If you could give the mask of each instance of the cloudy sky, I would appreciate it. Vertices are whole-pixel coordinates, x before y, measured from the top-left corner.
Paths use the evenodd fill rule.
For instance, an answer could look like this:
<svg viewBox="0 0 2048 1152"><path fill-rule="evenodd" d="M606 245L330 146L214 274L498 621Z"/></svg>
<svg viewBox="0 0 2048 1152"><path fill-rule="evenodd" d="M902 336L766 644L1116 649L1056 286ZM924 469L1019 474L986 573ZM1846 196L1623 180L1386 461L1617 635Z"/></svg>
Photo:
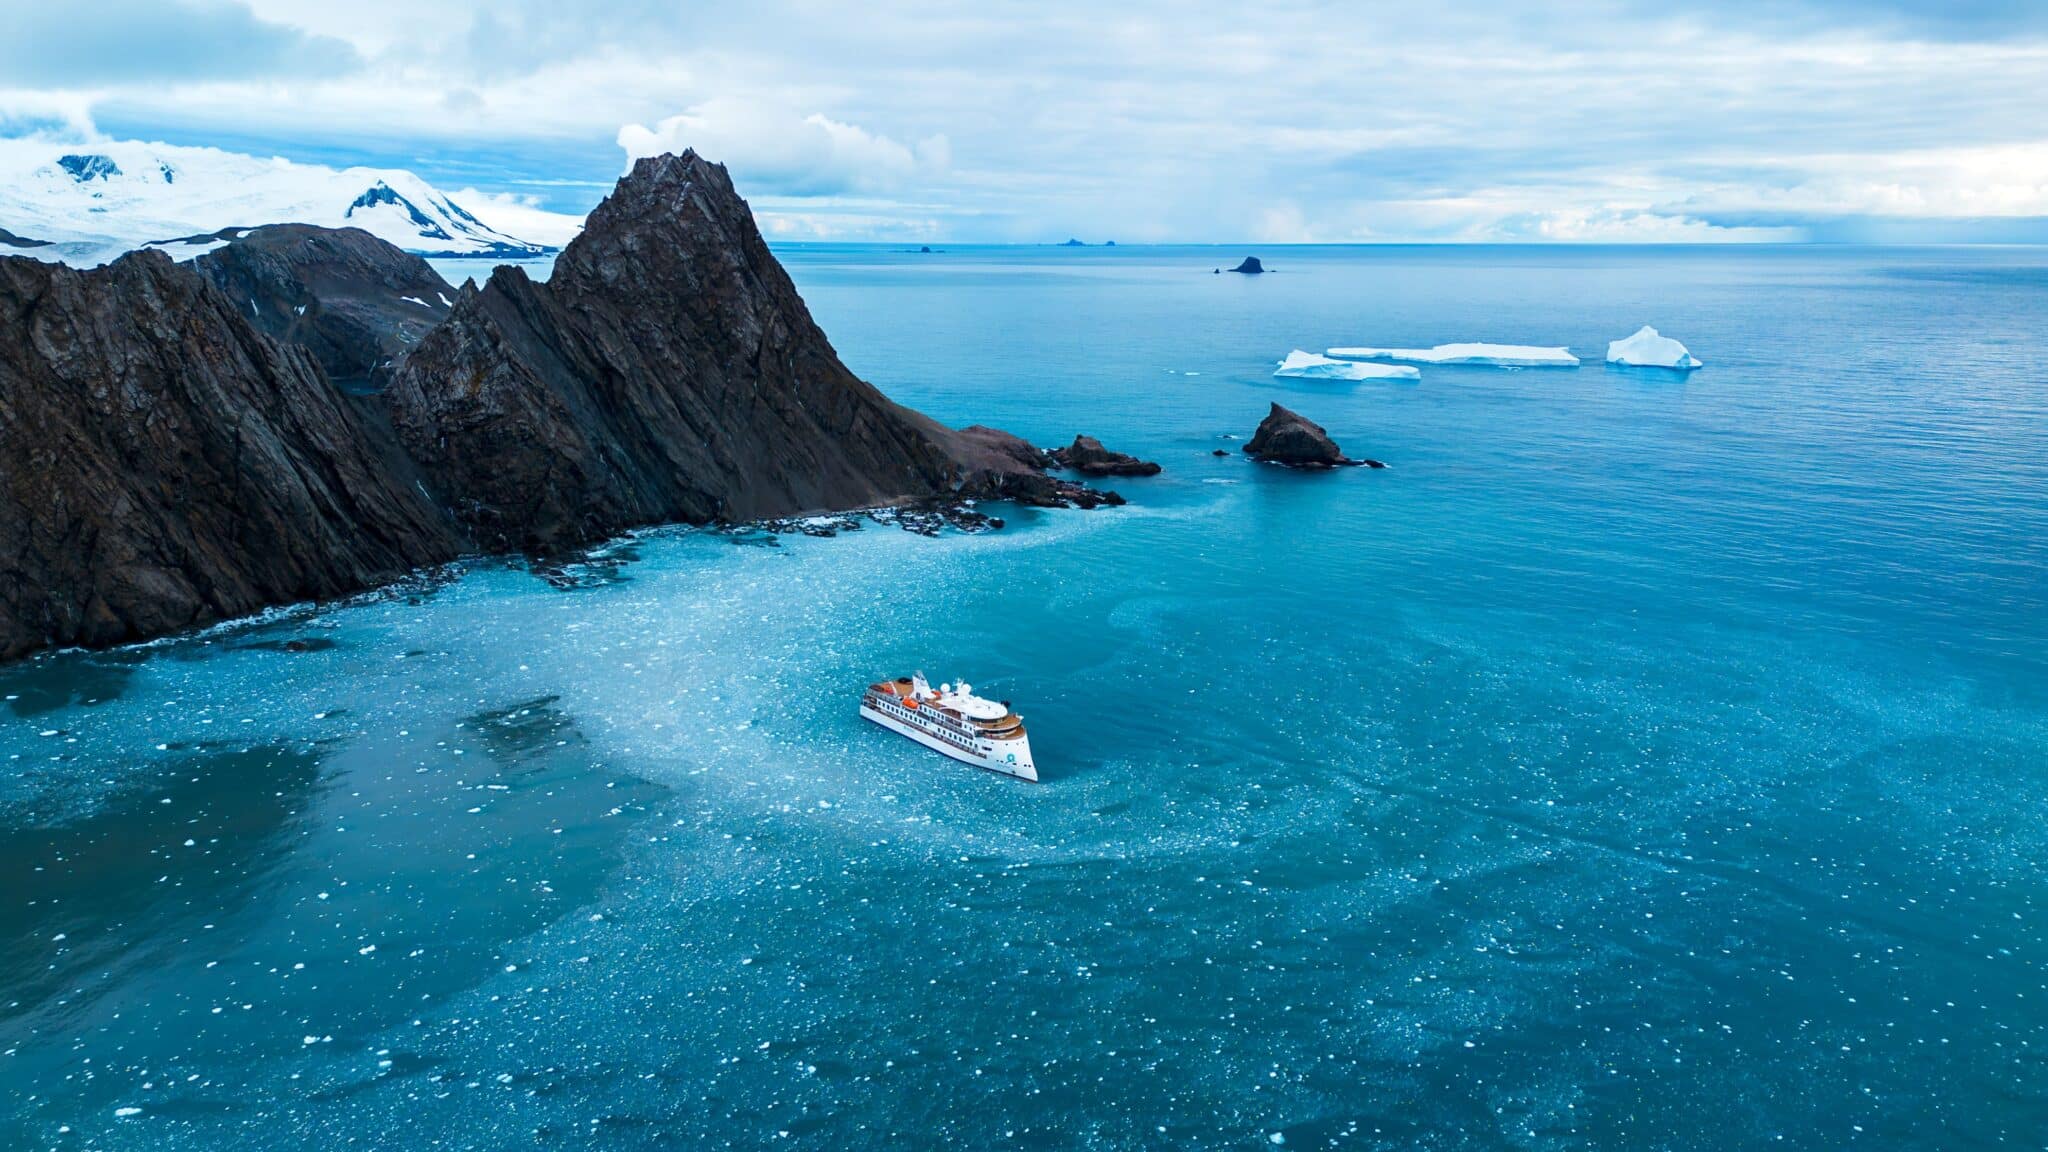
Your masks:
<svg viewBox="0 0 2048 1152"><path fill-rule="evenodd" d="M788 238L1320 242L1428 240L1678 241L1767 239L2048 242L2048 3L2041 0L1646 0L1154 3L982 0L970 4L501 0L0 0L13 26L0 40L0 135L142 138L323 162L409 167L437 184L580 214L602 195L631 155L688 145L727 163L774 233Z"/></svg>

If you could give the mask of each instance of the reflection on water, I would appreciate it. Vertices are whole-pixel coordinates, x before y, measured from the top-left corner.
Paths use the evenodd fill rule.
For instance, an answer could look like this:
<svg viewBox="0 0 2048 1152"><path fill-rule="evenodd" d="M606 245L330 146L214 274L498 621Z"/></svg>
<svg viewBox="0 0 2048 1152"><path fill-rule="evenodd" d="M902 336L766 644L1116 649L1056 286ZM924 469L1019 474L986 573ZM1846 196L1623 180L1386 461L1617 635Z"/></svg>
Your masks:
<svg viewBox="0 0 2048 1152"><path fill-rule="evenodd" d="M96 810L82 817L38 825L33 815L0 838L0 876L7 884L0 902L0 988L7 991L0 1036L25 1023L39 1032L63 1025L85 1011L97 994L174 953L204 922L232 918L262 889L266 873L280 866L318 776L321 754L313 750L262 747L236 751L206 751L169 757L147 776L132 776Z"/></svg>
<svg viewBox="0 0 2048 1152"><path fill-rule="evenodd" d="M0 666L0 699L15 716L28 719L74 705L92 705L120 697L136 665L146 656L138 650L97 653L67 652L12 666Z"/></svg>
<svg viewBox="0 0 2048 1152"><path fill-rule="evenodd" d="M350 1047L506 970L505 946L591 902L617 860L623 837L664 790L595 765L576 724L552 695L506 702L446 721L369 698L304 716L302 740L231 748L218 739L161 742L81 811L72 792L51 789L13 811L0 848L0 1050L6 1061L9 1100L0 1120L0 1147L139 1116L201 1124L249 1113L247 1079L265 1064L336 1045ZM385 1076L428 1075L431 1061L387 1044L358 1077L322 1083L316 1098L338 1099ZM289 627L217 647L261 660L357 659L346 643L287 649ZM395 666L434 658L410 648L378 655ZM393 719L425 725L419 733L388 728Z"/></svg>

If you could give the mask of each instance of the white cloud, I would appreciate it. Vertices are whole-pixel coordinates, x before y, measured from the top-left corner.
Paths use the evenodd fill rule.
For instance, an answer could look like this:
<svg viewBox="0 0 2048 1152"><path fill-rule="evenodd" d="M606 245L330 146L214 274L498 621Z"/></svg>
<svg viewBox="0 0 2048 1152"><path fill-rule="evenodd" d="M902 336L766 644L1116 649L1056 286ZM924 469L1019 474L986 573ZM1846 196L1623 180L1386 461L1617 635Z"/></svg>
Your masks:
<svg viewBox="0 0 2048 1152"><path fill-rule="evenodd" d="M581 212L609 185L617 141L633 154L690 146L729 165L750 198L784 198L791 229L857 227L908 238L1024 240L1114 236L1122 240L1760 238L1754 227L1854 215L1901 220L2048 216L2039 109L2048 106L2048 22L1963 21L1935 36L1812 3L1798 20L1770 20L1765 2L1676 13L1646 0L1557 0L1537 11L1501 0L1439 6L1131 0L1111 15L1072 0L965 7L927 0L835 7L771 0L739 8L628 0L591 10L540 0L358 0L341 8L306 0L246 0L258 20L349 42L361 67L321 78L223 73L147 81L102 69L90 88L56 81L30 94L69 107L54 122L75 124L92 109L128 134L166 132L193 143L228 135L300 158L420 168L443 184L522 193L559 180L546 206Z"/></svg>
<svg viewBox="0 0 2048 1152"><path fill-rule="evenodd" d="M35 137L88 141L98 136L91 114L93 100L91 94L62 90L52 91L0 88L0 137Z"/></svg>
<svg viewBox="0 0 2048 1152"><path fill-rule="evenodd" d="M583 221L580 216L550 211L543 208L538 197L528 194L488 192L469 187L450 193L450 198L495 231L524 240L556 247L564 245L582 230Z"/></svg>
<svg viewBox="0 0 2048 1152"><path fill-rule="evenodd" d="M1892 153L1819 153L1794 159L1758 158L1749 163L1762 177L1694 189L1685 200L1694 210L1749 214L1852 215L1910 218L1985 218L2048 217L2048 139L1999 146L1911 150Z"/></svg>
<svg viewBox="0 0 2048 1152"><path fill-rule="evenodd" d="M708 101L650 127L631 123L618 130L618 143L631 159L694 147L700 154L727 164L743 187L788 195L830 195L895 191L908 187L918 176L942 173L950 160L950 143L942 134L908 145L818 113L803 114L775 103L722 98Z"/></svg>
<svg viewBox="0 0 2048 1152"><path fill-rule="evenodd" d="M1496 226L1496 238L1509 241L1522 239L1595 244L1642 244L1796 242L1806 237L1798 227L1724 226L1693 218L1633 210L1554 211L1529 219L1503 221Z"/></svg>

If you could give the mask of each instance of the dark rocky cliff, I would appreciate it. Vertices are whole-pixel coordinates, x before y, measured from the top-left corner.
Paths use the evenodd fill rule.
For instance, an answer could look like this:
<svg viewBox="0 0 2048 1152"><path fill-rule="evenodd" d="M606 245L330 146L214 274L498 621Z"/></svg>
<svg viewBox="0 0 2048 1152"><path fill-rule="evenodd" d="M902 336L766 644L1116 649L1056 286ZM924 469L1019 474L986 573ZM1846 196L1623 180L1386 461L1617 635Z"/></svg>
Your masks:
<svg viewBox="0 0 2048 1152"><path fill-rule="evenodd" d="M501 548L552 549L600 538L632 525L658 521L736 521L915 500L950 493L957 475L948 430L890 401L844 366L765 243L723 168L689 153L640 160L559 257L548 283L533 283L519 268L500 267L482 289L463 293L450 317L415 349L390 390L395 423L407 449L482 541Z"/></svg>
<svg viewBox="0 0 2048 1152"><path fill-rule="evenodd" d="M414 488L395 477L371 435L307 352L263 337L220 289L162 254L142 251L88 272L17 257L0 261L0 660L51 644L108 645L247 613L268 605L353 592L459 553L461 539L444 515Z"/></svg>
<svg viewBox="0 0 2048 1152"><path fill-rule="evenodd" d="M351 392L381 391L409 350L449 314L455 292L425 260L357 228L327 229L298 223L243 230L231 244L193 259L192 267L217 285L259 329L277 339L306 346L333 382Z"/></svg>
<svg viewBox="0 0 2048 1152"><path fill-rule="evenodd" d="M361 232L288 225L248 230L186 266L146 251L89 272L0 255L0 660L50 645L122 643L295 600L344 595L469 551L560 551L648 523L734 521L979 496L1090 507L1120 498L1044 475L1045 455L1018 438L984 427L955 431L892 402L844 367L765 243L723 169L688 153L639 162L560 258L546 285L509 266L457 295L423 262Z"/></svg>

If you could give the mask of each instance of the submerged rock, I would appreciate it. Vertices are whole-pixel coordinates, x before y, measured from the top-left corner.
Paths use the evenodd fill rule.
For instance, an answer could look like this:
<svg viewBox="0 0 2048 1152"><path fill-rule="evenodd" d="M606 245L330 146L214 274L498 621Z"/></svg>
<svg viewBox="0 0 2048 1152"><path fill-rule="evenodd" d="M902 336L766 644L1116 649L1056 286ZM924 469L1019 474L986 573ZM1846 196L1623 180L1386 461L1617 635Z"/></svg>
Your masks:
<svg viewBox="0 0 2048 1152"><path fill-rule="evenodd" d="M1318 468L1361 465L1369 462L1347 458L1322 427L1275 402L1243 450L1259 460L1295 467Z"/></svg>
<svg viewBox="0 0 2048 1152"><path fill-rule="evenodd" d="M1255 256L1248 256L1238 265L1234 267L1231 271L1244 274L1262 274L1265 270L1259 258Z"/></svg>
<svg viewBox="0 0 2048 1152"><path fill-rule="evenodd" d="M1095 438L1078 434L1072 445L1047 452L1046 457L1052 467L1076 471L1092 476L1156 476L1161 470L1160 464L1143 460L1131 455L1108 450Z"/></svg>

